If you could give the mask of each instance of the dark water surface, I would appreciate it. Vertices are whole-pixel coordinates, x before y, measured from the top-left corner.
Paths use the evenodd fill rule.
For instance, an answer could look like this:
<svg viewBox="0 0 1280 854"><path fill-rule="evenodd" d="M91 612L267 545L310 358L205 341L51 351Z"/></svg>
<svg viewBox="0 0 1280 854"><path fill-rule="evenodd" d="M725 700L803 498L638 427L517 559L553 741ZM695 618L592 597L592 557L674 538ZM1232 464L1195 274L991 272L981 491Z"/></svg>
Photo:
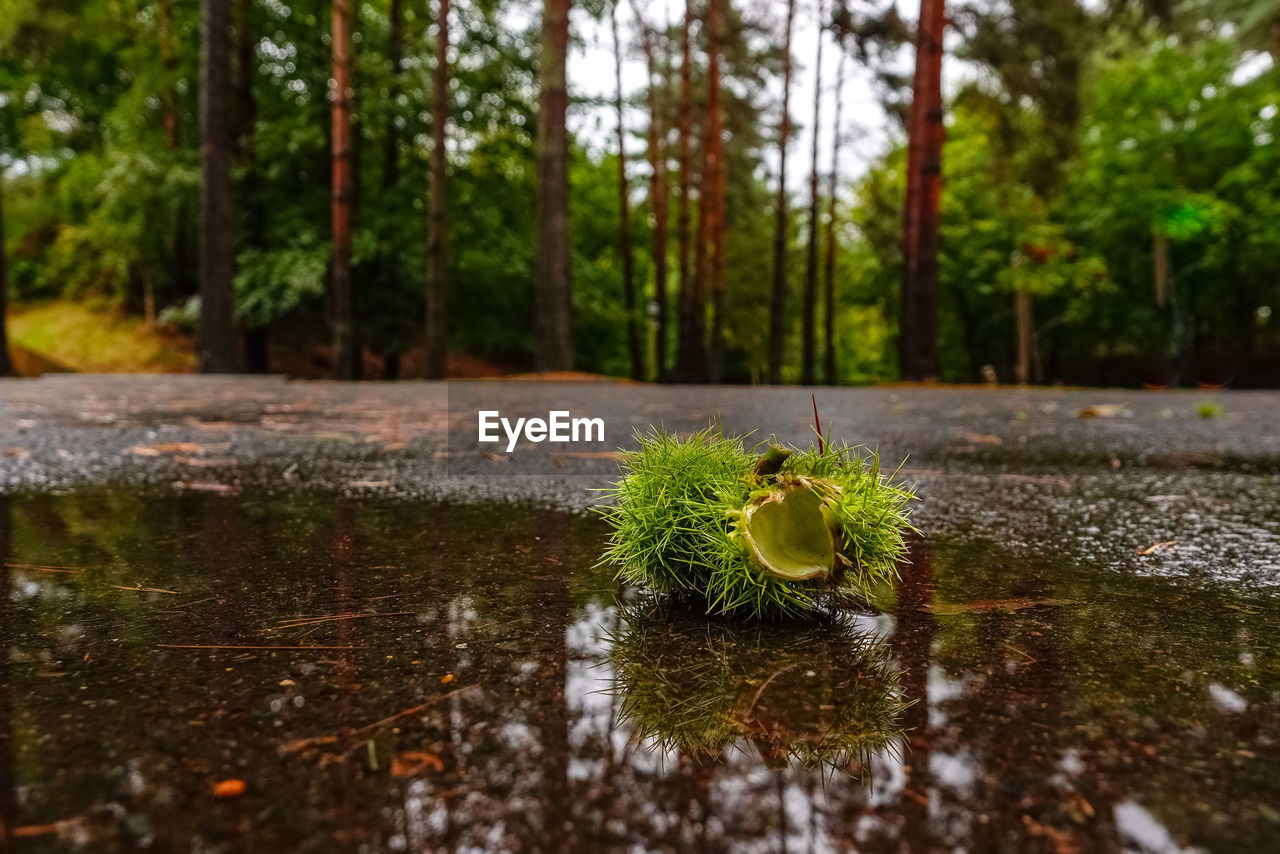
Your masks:
<svg viewBox="0 0 1280 854"><path fill-rule="evenodd" d="M7 562L0 613L0 810L17 850L302 851L932 851L1268 850L1280 836L1280 607L1273 595L1132 575L1054 559L1014 561L995 544L918 543L897 587L879 592L880 615L840 614L803 626L741 626L700 618L615 588L609 569L594 568L604 531L596 519L527 508L376 503L312 496L153 495L104 491L0 499L0 545ZM240 796L215 798L214 786L229 779L245 782Z"/></svg>

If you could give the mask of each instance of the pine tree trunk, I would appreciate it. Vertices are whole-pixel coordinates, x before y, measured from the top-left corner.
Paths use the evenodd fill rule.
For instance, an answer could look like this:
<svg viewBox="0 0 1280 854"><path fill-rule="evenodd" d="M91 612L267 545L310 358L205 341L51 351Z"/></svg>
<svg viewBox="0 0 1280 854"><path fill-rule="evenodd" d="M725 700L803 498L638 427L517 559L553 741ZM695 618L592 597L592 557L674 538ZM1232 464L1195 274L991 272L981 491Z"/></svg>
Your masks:
<svg viewBox="0 0 1280 854"><path fill-rule="evenodd" d="M248 211L248 226L245 238L249 247L261 248L265 231L265 210L260 191L259 173L256 167L252 148L257 106L253 86L257 66L254 53L255 31L253 14L254 0L236 0L236 39L235 44L237 77L235 81L236 123L235 143L243 174L238 191ZM244 330L242 354L244 370L249 373L266 374L270 370L269 347L269 334L266 325Z"/></svg>
<svg viewBox="0 0 1280 854"><path fill-rule="evenodd" d="M162 106L162 123L166 145L171 149L179 148L180 141L180 128L176 92L174 86L177 77L178 63L175 46L175 26L173 0L159 0L157 8L158 19L157 24L160 57L166 77L164 92L161 98Z"/></svg>
<svg viewBox="0 0 1280 854"><path fill-rule="evenodd" d="M232 291L232 262L229 94L230 41L228 0L203 0L201 36L200 127L202 144L201 233L199 257L201 309L198 342L198 367L204 373L227 373L236 370Z"/></svg>
<svg viewBox="0 0 1280 854"><path fill-rule="evenodd" d="M390 0L388 15L388 45L387 54L390 65L390 79L388 89L388 102L394 106L401 92L401 78L403 71L403 0ZM394 108L389 113L384 132L381 182L383 190L393 189L399 178L400 157L398 132Z"/></svg>
<svg viewBox="0 0 1280 854"><path fill-rule="evenodd" d="M678 183L679 194L677 210L677 261L679 277L677 308L678 320L676 378L682 381L691 380L693 371L691 365L701 335L699 326L693 320L693 274L690 261L692 173L691 148L693 128L692 113L692 75L691 34L694 18L692 0L687 0L682 31L682 59L680 81L680 99L678 107Z"/></svg>
<svg viewBox="0 0 1280 854"><path fill-rule="evenodd" d="M843 52L839 57L835 95L835 109L831 169L829 178L828 209L824 270L824 347L824 377L827 384L836 385L839 381L836 368L835 343L835 263L837 251L836 235L837 200L839 181L839 159L842 141L841 117L842 113L842 97L845 68L845 58Z"/></svg>
<svg viewBox="0 0 1280 854"><path fill-rule="evenodd" d="M718 0L709 0L704 23L708 61L707 86L708 97L701 150L701 162L698 179L698 220L694 237L694 259L688 309L685 355L681 378L688 382L708 382L709 374L706 325L707 311L708 281L712 276L711 244L715 235L716 197L715 163L716 149L713 143L713 134L718 136L718 29L716 25ZM711 100L714 92L717 103L713 111Z"/></svg>
<svg viewBox="0 0 1280 854"><path fill-rule="evenodd" d="M1019 384L1024 385L1030 382L1032 359L1032 308L1031 295L1024 289L1017 289L1015 293L1015 306L1017 349L1016 377Z"/></svg>
<svg viewBox="0 0 1280 854"><path fill-rule="evenodd" d="M537 279L535 287L536 357L538 368L545 371L563 371L572 368L572 343L571 320L572 292L570 256L569 211L566 63L569 34L570 0L544 0L543 6L539 117L537 138L538 210L538 244Z"/></svg>
<svg viewBox="0 0 1280 854"><path fill-rule="evenodd" d="M720 48L723 37L725 0L708 0L708 99L707 103L708 125L706 136L706 179L710 194L708 236L710 243L710 276L712 325L704 379L719 382L722 368L726 256L726 223L725 200L726 186L723 135L723 118L721 106Z"/></svg>
<svg viewBox="0 0 1280 854"><path fill-rule="evenodd" d="M657 73L653 42L654 30L642 23L643 45L648 70L649 82L647 97L650 120L648 131L648 154L651 170L649 195L655 219L651 251L654 268L654 287L657 310L657 339L655 349L655 374L659 381L667 380L668 316L668 267L667 263L668 223L668 180L665 144L666 137L659 98L660 87L655 81ZM661 80L665 83L665 68Z"/></svg>
<svg viewBox="0 0 1280 854"><path fill-rule="evenodd" d="M787 250L789 203L786 184L787 178L787 156L791 130L789 107L792 61L791 42L795 5L795 0L788 0L784 40L782 114L779 131L779 146L780 158L776 204L773 255L773 270L769 320L768 380L770 384L780 384L785 347L787 290Z"/></svg>
<svg viewBox="0 0 1280 854"><path fill-rule="evenodd" d="M4 231L3 199L4 169L4 163L0 161L0 376L12 376L14 372L8 345L7 320L7 259L3 237Z"/></svg>
<svg viewBox="0 0 1280 854"><path fill-rule="evenodd" d="M819 21L818 44L815 64L813 136L811 160L809 230L802 312L802 385L815 384L817 275L820 198L819 193L818 148L820 124L822 47L825 28L825 4L819 4Z"/></svg>
<svg viewBox="0 0 1280 854"><path fill-rule="evenodd" d="M913 97L908 123L908 163L903 245L904 271L901 301L900 334L900 373L904 379L918 381L936 378L937 371L936 337L939 207L943 135L941 86L942 37L945 24L944 0L922 0L917 36Z"/></svg>
<svg viewBox="0 0 1280 854"><path fill-rule="evenodd" d="M331 214L334 357L337 378L343 380L354 380L357 375L357 354L354 337L354 302L351 278L351 208L353 195L351 101L351 63L353 48L351 0L332 0L332 54L334 89L332 96L332 197Z"/></svg>
<svg viewBox="0 0 1280 854"><path fill-rule="evenodd" d="M447 371L448 292L447 263L447 160L446 141L449 112L448 89L448 52L449 42L448 19L451 0L440 0L436 50L436 65L433 78L433 139L430 193L430 213L428 255L426 377L433 379L445 378Z"/></svg>
<svg viewBox="0 0 1280 854"><path fill-rule="evenodd" d="M626 159L623 91L622 84L622 48L618 30L617 17L618 0L614 0L610 8L610 16L615 52L615 67L616 89L615 106L617 115L619 213L620 217L619 248L622 263L624 308L627 316L627 332L630 361L631 379L644 380L642 345L637 315L630 224L629 184Z"/></svg>

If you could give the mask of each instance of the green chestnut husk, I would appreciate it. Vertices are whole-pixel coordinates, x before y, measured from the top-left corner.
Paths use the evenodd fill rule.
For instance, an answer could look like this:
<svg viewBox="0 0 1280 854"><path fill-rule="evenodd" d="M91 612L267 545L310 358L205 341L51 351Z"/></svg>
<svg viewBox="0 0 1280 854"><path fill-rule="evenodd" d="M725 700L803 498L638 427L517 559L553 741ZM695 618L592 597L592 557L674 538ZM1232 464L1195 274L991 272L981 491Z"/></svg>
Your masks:
<svg viewBox="0 0 1280 854"><path fill-rule="evenodd" d="M881 473L876 453L840 444L802 450L778 445L748 449L740 438L727 437L708 429L683 438L656 431L637 435L638 448L623 457L620 480L607 492L611 500L599 511L613 528L602 561L617 565L620 580L660 594L679 592L701 596L707 612L759 617L797 615L810 611L823 596L852 596L866 601L876 585L896 578L897 565L904 558L913 491Z"/></svg>

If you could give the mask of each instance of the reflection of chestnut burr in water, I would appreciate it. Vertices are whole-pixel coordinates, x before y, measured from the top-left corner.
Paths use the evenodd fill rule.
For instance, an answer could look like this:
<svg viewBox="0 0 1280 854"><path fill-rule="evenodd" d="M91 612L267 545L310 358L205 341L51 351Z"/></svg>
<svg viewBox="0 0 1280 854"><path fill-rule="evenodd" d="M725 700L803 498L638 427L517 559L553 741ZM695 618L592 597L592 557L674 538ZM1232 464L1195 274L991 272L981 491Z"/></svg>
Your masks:
<svg viewBox="0 0 1280 854"><path fill-rule="evenodd" d="M876 752L901 748L900 713L906 706L888 648L877 635L859 629L848 615L825 615L803 624L737 624L703 616L679 605L646 598L623 607L609 657L614 670L614 690L622 697L618 721L633 726L637 740L663 751L679 750L701 761L716 761L729 747L750 741L768 767L781 767L793 762L808 767L842 768L854 772Z"/></svg>

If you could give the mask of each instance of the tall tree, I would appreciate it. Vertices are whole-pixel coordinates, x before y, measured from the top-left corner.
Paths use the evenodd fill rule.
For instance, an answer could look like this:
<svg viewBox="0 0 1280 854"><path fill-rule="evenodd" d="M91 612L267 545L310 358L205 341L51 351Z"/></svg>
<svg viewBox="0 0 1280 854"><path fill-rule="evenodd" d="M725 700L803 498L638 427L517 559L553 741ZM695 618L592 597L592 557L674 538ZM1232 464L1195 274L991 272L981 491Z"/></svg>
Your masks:
<svg viewBox="0 0 1280 854"><path fill-rule="evenodd" d="M571 0L543 0L542 49L539 71L540 87L537 141L537 207L538 229L535 297L536 357L539 369L550 371L567 370L572 367L572 291L569 226L569 206L566 62L569 36L569 15Z"/></svg>
<svg viewBox="0 0 1280 854"><path fill-rule="evenodd" d="M651 252L654 274L655 303L657 308L657 339L655 349L655 375L659 381L667 380L668 316L668 262L667 258L668 230L668 174L666 144L667 137L660 94L666 87L666 63L659 74L655 53L655 30L641 19L642 48L645 56L649 81L647 92L647 105L650 116L647 145L650 165L650 200L654 215ZM640 13L636 9L636 16L640 20Z"/></svg>
<svg viewBox="0 0 1280 854"><path fill-rule="evenodd" d="M387 61L390 73L387 89L387 119L384 127L381 176L381 188L384 195L393 192L400 179L400 159L399 116L395 108L402 92L404 34L404 17L403 0L391 0L388 9ZM399 293L403 285L398 253L388 252L381 262L387 278L384 286L393 293ZM401 347L393 346L377 350L383 358L383 380L396 380L400 375Z"/></svg>
<svg viewBox="0 0 1280 854"><path fill-rule="evenodd" d="M627 330L631 378L637 380L644 379L642 348L636 308L636 303L630 220L629 186L626 155L626 133L624 119L624 97L622 81L622 47L619 35L617 16L618 0L614 0L610 7L610 17L615 53L615 78L616 84L615 105L617 116L619 220L619 251L621 256L623 280L623 301L627 319Z"/></svg>
<svg viewBox="0 0 1280 854"><path fill-rule="evenodd" d="M827 384L834 385L838 383L835 354L835 273L837 201L839 182L839 163L842 141L842 100L846 58L843 52L843 41L837 37L837 45L841 50L838 61L835 95L835 108L831 165L828 188L828 210L824 267L824 379Z"/></svg>
<svg viewBox="0 0 1280 854"><path fill-rule="evenodd" d="M178 70L178 60L175 44L175 24L173 0L159 0L157 7L157 30L159 51L165 76L165 87L161 96L164 137L169 148L176 149L180 143L180 129L177 99L177 93L174 87Z"/></svg>
<svg viewBox="0 0 1280 854"><path fill-rule="evenodd" d="M332 0L332 56L333 78L332 104L331 235L332 247L333 353L337 378L351 381L357 377L356 361L358 357L354 334L354 304L351 275L351 257L352 249L351 216L353 190L351 102L351 60L353 47L351 0Z"/></svg>
<svg viewBox="0 0 1280 854"><path fill-rule="evenodd" d="M720 0L708 0L704 21L705 47L708 59L707 74L707 96L698 182L698 218L694 241L694 257L685 333L687 341L682 351L682 379L691 382L707 382L712 374L712 365L709 359L706 323L709 280L714 280L717 203L717 179L719 151L718 141L721 134L719 60Z"/></svg>
<svg viewBox="0 0 1280 854"><path fill-rule="evenodd" d="M198 342L198 367L204 373L226 373L236 370L232 288L232 254L230 158L231 150L229 105L230 93L230 45L228 0L202 0L200 91L200 126L202 146L202 167L199 265L201 306Z"/></svg>
<svg viewBox="0 0 1280 854"><path fill-rule="evenodd" d="M940 190L942 145L944 136L941 85L942 40L945 23L944 0L922 0L916 38L916 57L912 100L908 121L908 156L906 201L904 207L903 249L904 266L899 330L900 372L903 379L918 381L935 378L937 373L937 306Z"/></svg>
<svg viewBox="0 0 1280 854"><path fill-rule="evenodd" d="M725 214L726 170L724 153L721 72L721 53L724 36L726 0L708 0L707 21L708 76L707 123L704 145L704 184L709 194L707 210L709 217L706 237L709 242L709 269L711 305L711 333L702 380L720 381L724 340L724 311L726 259L726 218Z"/></svg>
<svg viewBox="0 0 1280 854"><path fill-rule="evenodd" d="M679 277L678 304L677 378L682 381L690 380L696 351L700 349L700 327L694 323L693 308L693 286L690 253L691 223L693 106L692 101L692 30L694 19L693 0L686 0L682 31L680 89L678 109L678 186L679 196L677 206L677 261Z"/></svg>
<svg viewBox="0 0 1280 854"><path fill-rule="evenodd" d="M7 261L4 238L3 193L5 162L0 159L0 376L10 376L14 373L8 345L7 322L7 294L8 290Z"/></svg>
<svg viewBox="0 0 1280 854"><path fill-rule="evenodd" d="M234 142L242 176L237 189L247 214L247 225L244 242L249 249L262 250L266 231L266 209L262 195L261 178L256 164L253 142L257 112L254 83L258 68L255 55L256 31L253 0L235 0L235 63L236 75L234 85L236 107L235 138ZM241 321L244 335L243 362L246 372L264 374L270 371L268 325L264 323L249 323L242 316Z"/></svg>
<svg viewBox="0 0 1280 854"><path fill-rule="evenodd" d="M430 188L430 216L428 250L427 320L427 355L426 374L428 378L437 379L446 377L448 318L447 238L447 153L445 144L449 114L448 85L448 58L449 39L448 20L451 0L440 0L437 29L436 58L433 80L432 160Z"/></svg>
<svg viewBox="0 0 1280 854"><path fill-rule="evenodd" d="M787 273L787 256L789 205L786 183L787 179L787 157L791 128L789 109L792 63L791 38L796 0L788 0L784 33L782 113L779 130L779 171L776 201L772 281L769 320L768 380L771 384L780 384L786 331Z"/></svg>
<svg viewBox="0 0 1280 854"><path fill-rule="evenodd" d="M809 385L815 383L817 275L820 201L819 192L818 146L820 125L821 91L821 67L824 35L827 26L825 5L819 0L818 15L819 19L818 42L815 61L814 100L810 186L809 235L807 250L802 313L802 384Z"/></svg>
<svg viewBox="0 0 1280 854"><path fill-rule="evenodd" d="M404 19L403 0L390 0L388 12L388 29L387 60L389 65L390 77L387 93L387 100L393 107L401 95L404 65L403 58L403 37ZM381 182L383 191L393 189L400 177L400 142L396 111L389 108L387 121L384 129Z"/></svg>

